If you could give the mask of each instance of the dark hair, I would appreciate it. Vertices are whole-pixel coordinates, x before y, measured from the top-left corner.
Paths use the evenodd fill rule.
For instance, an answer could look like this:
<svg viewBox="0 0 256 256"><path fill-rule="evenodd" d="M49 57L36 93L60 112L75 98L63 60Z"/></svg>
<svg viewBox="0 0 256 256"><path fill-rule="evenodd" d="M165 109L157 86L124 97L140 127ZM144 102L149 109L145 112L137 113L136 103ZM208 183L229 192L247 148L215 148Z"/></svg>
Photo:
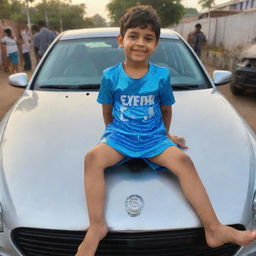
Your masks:
<svg viewBox="0 0 256 256"><path fill-rule="evenodd" d="M39 30L39 29L38 25L35 24L31 26L31 29L34 31L38 32Z"/></svg>
<svg viewBox="0 0 256 256"><path fill-rule="evenodd" d="M46 25L45 21L41 20L39 20L38 23L39 26L46 26Z"/></svg>
<svg viewBox="0 0 256 256"><path fill-rule="evenodd" d="M150 27L155 34L156 36L156 40L158 41L160 34L161 22L159 17L157 13L153 7L149 5L137 5L139 6L135 6L128 9L125 14L121 17L120 22L120 32L123 37L128 29L131 28L139 27L142 29L146 29L144 28Z"/></svg>
<svg viewBox="0 0 256 256"><path fill-rule="evenodd" d="M13 38L12 36L12 32L11 29L7 28L5 30L4 28L4 32L8 35L6 36Z"/></svg>
<svg viewBox="0 0 256 256"><path fill-rule="evenodd" d="M202 27L200 23L198 23L194 26L197 28L201 28Z"/></svg>

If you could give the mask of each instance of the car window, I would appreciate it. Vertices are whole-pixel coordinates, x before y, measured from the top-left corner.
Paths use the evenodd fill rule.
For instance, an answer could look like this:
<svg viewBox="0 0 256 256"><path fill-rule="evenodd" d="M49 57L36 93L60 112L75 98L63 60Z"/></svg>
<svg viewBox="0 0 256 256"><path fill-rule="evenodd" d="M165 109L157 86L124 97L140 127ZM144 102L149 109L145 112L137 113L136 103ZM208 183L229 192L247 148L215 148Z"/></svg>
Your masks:
<svg viewBox="0 0 256 256"><path fill-rule="evenodd" d="M161 39L157 50L151 57L151 61L156 64L167 67L170 71L171 77L171 84L177 89L179 85L181 88L185 86L198 86L198 88L208 88L207 83L202 71L199 67L198 63L194 56L193 56L191 52L181 40Z"/></svg>
<svg viewBox="0 0 256 256"><path fill-rule="evenodd" d="M116 38L91 38L87 39L67 40L60 41L56 44L38 71L36 78L32 85L35 90L64 89L98 89L100 83L103 70L111 66L118 64L124 60L124 56L123 49L119 48L117 43ZM196 59L189 49L181 40L173 39L160 39L160 43L155 53L151 56L150 61L155 64L166 67L170 70L171 76L171 82L175 90L182 89L201 89L209 87L209 82L206 78Z"/></svg>

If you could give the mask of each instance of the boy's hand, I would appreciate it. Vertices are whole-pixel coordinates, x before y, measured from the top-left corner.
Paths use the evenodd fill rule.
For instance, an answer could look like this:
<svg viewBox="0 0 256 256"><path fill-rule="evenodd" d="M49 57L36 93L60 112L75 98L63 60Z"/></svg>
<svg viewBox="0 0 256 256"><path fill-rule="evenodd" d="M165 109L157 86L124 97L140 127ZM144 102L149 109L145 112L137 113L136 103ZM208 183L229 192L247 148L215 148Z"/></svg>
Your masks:
<svg viewBox="0 0 256 256"><path fill-rule="evenodd" d="M188 149L188 146L185 145L185 139L183 137L173 136L172 136L168 134L167 136L172 140L170 141L173 141L176 145L177 143L178 147L185 149Z"/></svg>

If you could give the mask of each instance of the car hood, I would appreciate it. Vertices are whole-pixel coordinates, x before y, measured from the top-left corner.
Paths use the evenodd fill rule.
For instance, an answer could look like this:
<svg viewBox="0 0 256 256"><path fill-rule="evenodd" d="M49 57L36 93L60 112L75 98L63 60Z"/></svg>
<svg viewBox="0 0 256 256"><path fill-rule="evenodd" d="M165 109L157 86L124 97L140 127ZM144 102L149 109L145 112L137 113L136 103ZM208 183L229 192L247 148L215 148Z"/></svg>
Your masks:
<svg viewBox="0 0 256 256"><path fill-rule="evenodd" d="M26 91L15 107L4 131L0 152L1 186L1 200L4 211L8 212L5 217L6 224L11 228L19 226L61 229L83 230L88 227L88 217L84 198L83 169L83 161L85 153L99 142L104 127L101 112L101 106L96 102L97 92L62 92ZM176 103L173 108L173 118L171 128L171 134L185 137L189 148L185 152L191 157L206 188L212 203L220 220L225 224L247 223L250 212L248 208L252 199L253 179L254 174L250 166L250 148L245 127L239 117L219 92L213 89L175 92ZM158 230L197 227L201 226L200 222L191 207L182 194L177 178L168 171L156 171L140 163L138 165L127 163L118 167L110 168L105 171L107 188L106 199L106 222L112 230ZM127 208L135 209L142 207L141 213L135 216L128 214Z"/></svg>
<svg viewBox="0 0 256 256"><path fill-rule="evenodd" d="M246 49L242 52L240 57L242 58L251 59L256 59L256 44L255 44L253 45L252 45Z"/></svg>

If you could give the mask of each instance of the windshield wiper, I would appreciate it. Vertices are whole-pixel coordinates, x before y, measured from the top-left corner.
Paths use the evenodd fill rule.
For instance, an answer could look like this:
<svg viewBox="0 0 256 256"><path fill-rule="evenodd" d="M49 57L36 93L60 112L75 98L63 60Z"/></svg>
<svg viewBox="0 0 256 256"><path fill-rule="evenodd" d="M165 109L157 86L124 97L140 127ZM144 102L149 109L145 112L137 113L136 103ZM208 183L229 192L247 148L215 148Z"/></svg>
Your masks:
<svg viewBox="0 0 256 256"><path fill-rule="evenodd" d="M77 89L77 86L73 86L61 85L42 85L44 86L40 86L39 88L52 89Z"/></svg>
<svg viewBox="0 0 256 256"><path fill-rule="evenodd" d="M179 85L172 85L172 88L178 90L188 90L195 89L199 88L199 85L189 85L183 84L185 85L181 84Z"/></svg>
<svg viewBox="0 0 256 256"><path fill-rule="evenodd" d="M79 86L78 84L78 89L99 89L100 88L100 84L80 84Z"/></svg>
<svg viewBox="0 0 256 256"><path fill-rule="evenodd" d="M66 85L44 85L39 87L39 88L50 89L68 89L66 90L71 89L71 90L74 89L78 90L81 89L92 89L96 90L99 89L100 85L98 84L83 84L81 85L72 86Z"/></svg>

